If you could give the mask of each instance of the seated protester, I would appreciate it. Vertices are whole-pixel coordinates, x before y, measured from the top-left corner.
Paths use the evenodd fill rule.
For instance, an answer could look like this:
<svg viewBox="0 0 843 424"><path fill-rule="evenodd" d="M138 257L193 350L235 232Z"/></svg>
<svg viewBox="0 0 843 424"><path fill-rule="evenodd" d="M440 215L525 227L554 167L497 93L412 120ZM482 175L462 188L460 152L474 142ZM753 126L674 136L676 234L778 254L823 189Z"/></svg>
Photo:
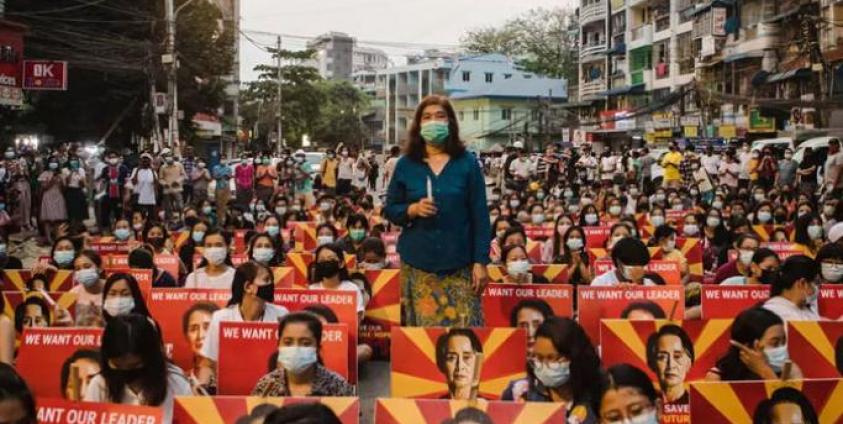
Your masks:
<svg viewBox="0 0 843 424"><path fill-rule="evenodd" d="M820 319L817 311L817 298L819 294L819 287L816 281L818 273L818 267L816 262L808 256L798 255L787 258L771 284L770 299L763 304L765 308L775 313L784 321L815 321Z"/></svg>
<svg viewBox="0 0 843 424"><path fill-rule="evenodd" d="M185 232L189 232L193 227L196 223L200 221L197 210L189 205L183 209L182 216L183 216L181 229L180 227L178 231Z"/></svg>
<svg viewBox="0 0 843 424"><path fill-rule="evenodd" d="M740 313L733 322L731 329L731 345L726 354L717 360L715 367L708 371L706 381L780 380L785 363L789 360L784 323L779 316L767 309L760 307L753 307ZM797 364L793 362L788 379L798 379L802 377L802 373Z"/></svg>
<svg viewBox="0 0 843 424"><path fill-rule="evenodd" d="M770 238L770 242L790 242L787 232L785 228L779 227L773 230L773 233Z"/></svg>
<svg viewBox="0 0 843 424"><path fill-rule="evenodd" d="M262 230L272 238L275 245L282 251L278 252L283 256L284 252L284 241L281 232L282 224L278 215L270 214L261 222Z"/></svg>
<svg viewBox="0 0 843 424"><path fill-rule="evenodd" d="M512 309L510 315L510 327L517 328L524 328L527 334L527 343L528 359L532 357L533 348L535 343L535 334L538 327L548 318L554 316L554 312L548 303L541 299L525 299L518 302Z"/></svg>
<svg viewBox="0 0 843 424"><path fill-rule="evenodd" d="M743 275L731 277L724 280L720 285L739 285L772 284L778 272L780 265L780 261L778 255L773 251L767 248L758 248L752 256L752 260L748 269L748 275L744 276Z"/></svg>
<svg viewBox="0 0 843 424"><path fill-rule="evenodd" d="M247 251L249 259L257 262L263 265L271 267L276 267L283 266L284 261L282 249L277 245L276 238L274 238L267 233L259 233L252 236L249 242Z"/></svg>
<svg viewBox="0 0 843 424"><path fill-rule="evenodd" d="M205 234L211 226L205 221L198 221L190 228L188 238L180 248L178 252L179 258L185 267L185 271L189 273L194 271L194 257L196 253L196 247L202 244Z"/></svg>
<svg viewBox="0 0 843 424"><path fill-rule="evenodd" d="M500 216L492 223L491 229L492 233L491 237L490 256L490 260L494 263L498 263L500 259L500 251L503 245L503 239L507 230L518 224L514 224L508 217Z"/></svg>
<svg viewBox="0 0 843 424"><path fill-rule="evenodd" d="M652 301L647 300L643 301L629 303L621 313L621 319L624 319L632 321L640 320L645 321L659 320L666 319L666 313L659 305Z"/></svg>
<svg viewBox="0 0 843 424"><path fill-rule="evenodd" d="M317 201L318 206L318 210L316 218L316 221L320 223L329 223L334 222L334 218L333 213L336 201L332 195L322 195Z"/></svg>
<svg viewBox="0 0 843 424"><path fill-rule="evenodd" d="M357 252L357 257L358 267L362 270L378 270L392 268L392 264L389 263L386 258L386 246L381 238L368 237L361 243Z"/></svg>
<svg viewBox="0 0 843 424"><path fill-rule="evenodd" d="M515 225L505 231L504 234L500 239L500 244L501 248L505 246L514 245L526 246L528 238L527 237L523 226L519 225ZM504 258L500 258L501 261Z"/></svg>
<svg viewBox="0 0 843 424"><path fill-rule="evenodd" d="M783 422L817 424L821 422L817 412L808 397L800 389L785 386L777 388L769 395L769 399L762 400L756 407L753 417L753 423L781 423Z"/></svg>
<svg viewBox="0 0 843 424"><path fill-rule="evenodd" d="M204 221L205 221L210 225L215 227L218 223L218 218L215 209L212 205L211 201L207 200L203 200L201 204L199 218Z"/></svg>
<svg viewBox="0 0 843 424"><path fill-rule="evenodd" d="M92 378L101 373L100 364L101 360L99 350L83 349L75 350L76 351L63 362L60 374L60 385L63 398L72 401L81 401L83 396L86 392Z"/></svg>
<svg viewBox="0 0 843 424"><path fill-rule="evenodd" d="M594 279L591 284L593 286L616 286L620 284L643 285L657 285L652 279L645 277L646 267L650 260L649 252L647 248L640 240L628 237L625 237L618 241L614 246L611 252L611 256L615 269L608 271Z"/></svg>
<svg viewBox="0 0 843 424"><path fill-rule="evenodd" d="M629 364L621 364L610 367L607 371L606 377L602 379L602 387L599 398L599 415L601 423L628 423L655 424L660 422L661 409L659 395L648 375L643 371Z"/></svg>
<svg viewBox="0 0 843 424"><path fill-rule="evenodd" d="M265 424L305 424L309 423L330 424L343 424L333 411L326 405L319 403L300 403L298 404L288 404L276 409L267 415L265 419L261 421L249 421L249 423L257 422L261 422Z"/></svg>
<svg viewBox="0 0 843 424"><path fill-rule="evenodd" d="M600 224L599 219L599 214L598 210L595 205L591 204L585 204L585 199L582 199L583 207L579 217L579 221L578 225L583 227L588 226L597 226Z"/></svg>
<svg viewBox="0 0 843 424"><path fill-rule="evenodd" d="M839 283L843 282L843 245L836 243L828 243L821 248L817 253L816 260L820 267L820 271L821 281L825 283Z"/></svg>
<svg viewBox="0 0 843 424"><path fill-rule="evenodd" d="M274 287L272 273L269 267L250 261L239 266L236 270L231 287L232 296L226 308L217 311L213 313L202 347L201 354L203 358L199 362L197 376L199 382L208 393L213 393L215 382L214 374L218 357L220 326L220 322L276 322L288 313L285 307L273 304Z"/></svg>
<svg viewBox="0 0 843 424"><path fill-rule="evenodd" d="M134 277L125 273L115 273L108 278L105 283L102 300L103 317L107 322L115 317L130 314L138 314L152 318L146 304L138 283Z"/></svg>
<svg viewBox="0 0 843 424"><path fill-rule="evenodd" d="M804 254L810 257L814 257L823 244L823 231L822 220L817 216L813 214L807 214L797 218L794 227L794 241Z"/></svg>
<svg viewBox="0 0 843 424"><path fill-rule="evenodd" d="M146 226L146 218L143 212L138 210L132 211L131 220L134 238L139 241L142 240L143 231Z"/></svg>
<svg viewBox="0 0 843 424"><path fill-rule="evenodd" d="M590 259L585 246L586 237L582 227L576 226L572 226L561 236L563 241L560 247L561 249L560 254L554 253L554 260L549 263L558 264L564 264L568 265L566 271L568 284L577 285L589 285L593 277L593 273L590 267Z"/></svg>
<svg viewBox="0 0 843 424"><path fill-rule="evenodd" d="M673 261L678 263L683 284L688 282L689 272L688 262L682 251L676 248L676 243L677 231L672 227L665 224L655 228L654 234L650 241L650 245L661 248L663 260Z"/></svg>
<svg viewBox="0 0 843 424"><path fill-rule="evenodd" d="M653 207L648 214L648 222L654 227L658 227L662 225L665 225L666 221L665 214L664 210L660 207Z"/></svg>
<svg viewBox="0 0 843 424"><path fill-rule="evenodd" d="M524 388L521 380L510 383L502 395L502 400L563 403L570 419L577 418L579 422L596 422L596 416L592 406L599 394L602 369L601 362L596 350L580 325L571 319L559 317L548 317L537 329L533 357L529 361L527 369L527 384Z"/></svg>
<svg viewBox="0 0 843 424"><path fill-rule="evenodd" d="M531 265L524 246L518 245L508 245L503 248L502 254L503 266L503 275L499 283L510 284L549 284L549 281L543 276L535 273L531 271Z"/></svg>
<svg viewBox="0 0 843 424"><path fill-rule="evenodd" d="M116 241L121 242L129 242L130 240L134 240L133 230L132 229L128 219L124 218L116 220L113 231L113 235Z"/></svg>
<svg viewBox="0 0 843 424"><path fill-rule="evenodd" d="M21 303L15 307L14 320L14 327L17 334L21 335L24 328L43 328L51 326L51 309L48 303L40 295L31 295Z"/></svg>
<svg viewBox="0 0 843 424"><path fill-rule="evenodd" d="M144 243L152 247L154 254L173 254L173 247L171 238L170 238L165 225L161 223L147 223L143 233L143 239Z"/></svg>
<svg viewBox="0 0 843 424"><path fill-rule="evenodd" d="M50 254L50 259L49 263L36 262L32 267L32 274L46 274L50 271L63 270L74 270L73 261L76 256L76 252L78 249L77 245L71 237L65 236L61 236L54 241Z"/></svg>
<svg viewBox="0 0 843 424"><path fill-rule="evenodd" d="M328 244L320 246L316 249L314 262L310 268L310 274L307 279L311 282L308 288L315 289L338 290L345 290L357 292L357 310L360 320L365 309L365 297L363 292L358 285L350 281L348 271L345 264L344 254L340 247L335 244Z"/></svg>
<svg viewBox="0 0 843 424"><path fill-rule="evenodd" d="M131 251L128 256L128 264L131 269L145 269L152 270L152 288L167 288L178 287L178 283L174 277L168 271L158 268L155 264L153 254L147 247L140 247Z"/></svg>
<svg viewBox="0 0 843 424"><path fill-rule="evenodd" d="M0 234L0 270L11 269L23 269L23 265L21 260L19 258L9 255L9 242L8 235L4 232Z"/></svg>
<svg viewBox="0 0 843 424"><path fill-rule="evenodd" d="M19 376L13 367L7 364L0 364L0 403L3 407L0 413L0 418L4 423L27 424L35 424L37 420L35 400L33 395L23 378Z"/></svg>
<svg viewBox="0 0 843 424"><path fill-rule="evenodd" d="M147 316L135 314L117 316L107 322L102 335L100 373L91 380L83 397L84 401L160 407L163 409L163 422L172 422L174 396L189 396L193 394L189 383L182 370L169 362L165 355L157 325Z"/></svg>
<svg viewBox="0 0 843 424"><path fill-rule="evenodd" d="M317 226L316 231L317 242L317 246L320 246L328 244L333 244L339 240L339 234L336 228L331 224L325 223Z"/></svg>
<svg viewBox="0 0 843 424"><path fill-rule="evenodd" d="M92 250L82 250L73 261L74 268L73 279L75 286L69 291L76 295L77 320L80 313L88 313L101 316L101 312L100 307L102 303L102 297L104 282L104 274L102 270L102 260L99 254Z"/></svg>
<svg viewBox="0 0 843 424"><path fill-rule="evenodd" d="M358 214L353 214L348 217L347 223L348 235L342 239L342 247L345 253L352 255L356 255L361 243L366 238L369 231L369 225L368 220L364 215Z"/></svg>
<svg viewBox="0 0 843 424"><path fill-rule="evenodd" d="M713 284L719 284L730 277L747 276L750 274L750 267L754 253L760 247L760 240L755 234L749 233L742 233L735 242L734 247L738 253L737 258L726 263L717 269ZM724 252L728 249L723 249Z"/></svg>
<svg viewBox="0 0 843 424"><path fill-rule="evenodd" d="M610 233L605 243L605 247L607 251L611 251L614 245L619 241L624 238L629 238L632 236L632 232L626 224L618 222L612 225L610 229Z"/></svg>
<svg viewBox="0 0 843 424"><path fill-rule="evenodd" d="M322 322L311 313L301 312L287 315L280 321L279 328L278 368L261 378L250 395L263 397L270 396L354 396L354 388L341 376L323 366L319 353L322 337Z"/></svg>
<svg viewBox="0 0 843 424"><path fill-rule="evenodd" d="M188 275L185 281L185 288L226 289L232 288L232 282L235 276L235 270L231 263L229 252L229 239L228 234L224 233L218 229L209 229L206 233L203 239L203 258L198 268Z"/></svg>

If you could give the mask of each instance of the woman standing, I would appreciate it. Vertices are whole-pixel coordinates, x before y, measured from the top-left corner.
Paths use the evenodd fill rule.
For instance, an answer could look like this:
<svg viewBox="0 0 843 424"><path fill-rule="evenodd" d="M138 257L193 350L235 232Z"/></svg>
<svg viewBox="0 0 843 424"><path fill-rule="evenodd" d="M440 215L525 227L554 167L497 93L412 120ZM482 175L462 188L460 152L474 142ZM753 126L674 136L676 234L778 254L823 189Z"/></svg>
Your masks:
<svg viewBox="0 0 843 424"><path fill-rule="evenodd" d="M468 154L459 136L459 127L453 107L445 97L428 95L418 106L409 135L406 155L399 160L388 190L385 214L395 224L404 227L399 240L398 249L403 263L401 273L404 326L450 326L459 324L482 327L484 321L480 304L480 295L488 281L486 266L489 262L490 240L490 226L483 173L473 155Z"/></svg>
<svg viewBox="0 0 843 424"><path fill-rule="evenodd" d="M139 167L135 169L130 179L134 189L135 201L135 205L142 213L145 218L149 220L152 215L156 204L156 195L157 177L151 166L152 162L152 156L148 153L142 153Z"/></svg>
<svg viewBox="0 0 843 424"><path fill-rule="evenodd" d="M88 219L87 200L85 196L86 173L84 168L81 165L81 160L77 157L72 157L69 162L69 168L64 169L63 174L65 181L65 189L64 194L67 207L68 219L72 225L81 225L82 221Z"/></svg>
<svg viewBox="0 0 843 424"><path fill-rule="evenodd" d="M59 162L57 158L51 157L48 162L48 168L40 174L38 180L41 186L42 192L40 214L40 220L44 226L43 230L47 240L51 242L52 234L52 226L67 219L67 213L65 199L62 193L63 183L63 179L59 170Z"/></svg>

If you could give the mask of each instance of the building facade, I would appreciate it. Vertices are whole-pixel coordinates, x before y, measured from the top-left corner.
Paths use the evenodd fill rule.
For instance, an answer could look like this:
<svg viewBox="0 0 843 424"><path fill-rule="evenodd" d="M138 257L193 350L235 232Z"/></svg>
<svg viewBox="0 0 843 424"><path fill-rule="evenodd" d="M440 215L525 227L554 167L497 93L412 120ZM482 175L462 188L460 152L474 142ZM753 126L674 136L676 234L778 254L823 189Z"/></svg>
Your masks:
<svg viewBox="0 0 843 424"><path fill-rule="evenodd" d="M331 32L321 35L308 42L307 47L316 51L316 53L313 61L310 65L316 68L321 76L326 79L350 80L353 72L354 56L354 46L355 42L353 38L347 34L339 32Z"/></svg>

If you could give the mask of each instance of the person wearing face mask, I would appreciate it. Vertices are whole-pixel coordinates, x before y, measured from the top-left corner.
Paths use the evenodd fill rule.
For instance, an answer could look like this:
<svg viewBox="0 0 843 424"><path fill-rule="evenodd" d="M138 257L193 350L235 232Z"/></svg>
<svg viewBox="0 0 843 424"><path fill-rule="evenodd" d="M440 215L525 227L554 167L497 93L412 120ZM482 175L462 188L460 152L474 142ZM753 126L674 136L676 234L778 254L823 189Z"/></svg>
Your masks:
<svg viewBox="0 0 843 424"><path fill-rule="evenodd" d="M612 197L608 202L608 206L606 210L607 214L606 213L605 219L607 222L618 221L623 211L621 204L620 199Z"/></svg>
<svg viewBox="0 0 843 424"><path fill-rule="evenodd" d="M658 393L648 375L643 371L629 364L619 364L609 368L605 377L601 379L601 386L599 398L599 415L601 424L659 424L662 411L662 404Z"/></svg>
<svg viewBox="0 0 843 424"><path fill-rule="evenodd" d="M231 287L235 276L235 270L231 265L229 254L229 236L218 229L209 229L205 234L202 242L203 252L202 251L203 258L198 268L188 275L185 281L185 288L227 289Z"/></svg>
<svg viewBox="0 0 843 424"><path fill-rule="evenodd" d="M133 276L125 273L114 273L105 282L102 292L102 303L103 317L106 322L118 316L126 315L131 313L151 317L137 281Z"/></svg>
<svg viewBox="0 0 843 424"><path fill-rule="evenodd" d="M774 282L778 275L781 262L777 254L773 251L767 248L758 248L754 253L747 271L747 275L736 276L725 279L720 285L752 285L763 284L770 285Z"/></svg>
<svg viewBox="0 0 843 424"><path fill-rule="evenodd" d="M92 313L99 314L99 309L102 303L102 296L104 283L102 272L102 260L99 254L91 250L82 250L72 261L74 271L73 278L75 285L70 291L77 296L76 301L77 311L84 309L90 309Z"/></svg>
<svg viewBox="0 0 843 424"><path fill-rule="evenodd" d="M594 279L591 284L593 286L617 286L622 284L635 285L655 285L655 282L650 279L645 277L646 267L650 260L649 252L647 248L640 240L634 238L626 237L615 243L611 251L612 262L615 268L604 273Z"/></svg>
<svg viewBox="0 0 843 424"><path fill-rule="evenodd" d="M204 237L210 226L208 222L203 220L198 220L189 230L189 234L187 239L178 250L178 254L181 261L184 265L187 273L193 272L194 268L193 258L196 253L196 248L202 244Z"/></svg>
<svg viewBox="0 0 843 424"><path fill-rule="evenodd" d="M815 259L819 266L821 281L824 283L836 284L843 283L843 245L836 243L828 243L819 250Z"/></svg>
<svg viewBox="0 0 843 424"><path fill-rule="evenodd" d="M200 158L196 161L196 165L193 169L190 175L190 181L193 188L192 191L192 204L197 205L202 205L208 198L208 189L209 185L212 180L212 176L207 167L207 163L204 159Z"/></svg>
<svg viewBox="0 0 843 424"><path fill-rule="evenodd" d="M317 243L317 247L328 244L334 244L338 239L338 232L336 228L331 224L326 223L318 225L316 231Z"/></svg>
<svg viewBox="0 0 843 424"><path fill-rule="evenodd" d="M272 267L277 267L283 265L283 255L274 238L267 233L261 233L253 236L249 242L248 249L250 259L264 265Z"/></svg>
<svg viewBox="0 0 843 424"><path fill-rule="evenodd" d="M230 182L233 172L231 167L224 163L221 162L213 167L211 174L215 182L215 187L214 198L216 205L216 216L222 220L227 215L228 207L231 196Z"/></svg>
<svg viewBox="0 0 843 424"><path fill-rule="evenodd" d="M141 156L141 160L138 168L135 168L130 178L134 191L134 201L136 206L142 213L145 218L149 219L153 214L157 199L156 194L158 182L158 177L152 168L152 155L144 152Z"/></svg>
<svg viewBox="0 0 843 424"><path fill-rule="evenodd" d="M608 251L611 251L614 245L619 241L624 238L632 237L632 232L627 224L621 223L619 222L612 225L610 229L609 236L605 243L605 246Z"/></svg>
<svg viewBox="0 0 843 424"><path fill-rule="evenodd" d="M187 175L181 163L175 160L172 155L167 155L164 162L159 169L159 176L158 178L162 188L162 203L165 213L166 219L168 220L177 214L183 208L183 200L182 195L183 191L183 187L187 179Z"/></svg>
<svg viewBox="0 0 843 424"><path fill-rule="evenodd" d="M358 315L362 320L362 315L365 310L365 295L359 286L351 281L345 263L345 257L343 252L338 246L331 244L319 246L314 254L314 263L311 265L308 280L311 281L309 288L323 290L339 290L352 291L357 293L357 309Z"/></svg>
<svg viewBox="0 0 843 424"><path fill-rule="evenodd" d="M341 240L341 245L344 252L350 255L356 255L361 243L367 236L369 232L369 224L368 220L364 215L358 214L354 214L347 219L346 223L348 230L348 235Z"/></svg>
<svg viewBox="0 0 843 424"><path fill-rule="evenodd" d="M731 345L725 355L719 358L714 367L709 370L706 376L706 380L715 381L779 380L785 364L789 359L784 321L777 315L764 307L753 307L740 313L733 322L731 329ZM802 372L798 365L793 361L788 378L796 380L802 378Z"/></svg>
<svg viewBox="0 0 843 424"><path fill-rule="evenodd" d="M378 270L392 268L392 264L387 261L386 247L383 241L379 238L369 237L362 242L357 253L358 263L358 267L363 270Z"/></svg>
<svg viewBox="0 0 843 424"><path fill-rule="evenodd" d="M648 220L653 227L658 227L664 225L666 222L665 217L665 213L663 209L658 207L653 207L648 215Z"/></svg>
<svg viewBox="0 0 843 424"><path fill-rule="evenodd" d="M340 196L346 195L351 191L354 174L355 159L351 157L348 147L341 144L337 148L339 155L339 161L337 167L337 175L336 194Z"/></svg>
<svg viewBox="0 0 843 424"><path fill-rule="evenodd" d="M243 208L248 208L248 206L253 197L254 184L255 178L255 170L253 160L247 157L243 157L240 163L235 168L234 173L236 193L235 196L235 204Z"/></svg>
<svg viewBox="0 0 843 424"><path fill-rule="evenodd" d="M46 237L48 242L52 240L54 226L67 220L67 216L66 202L63 194L64 180L59 169L59 163L58 158L52 157L47 162L47 168L39 175L38 180L42 193L41 198L39 222L43 225L43 233Z"/></svg>
<svg viewBox="0 0 843 424"><path fill-rule="evenodd" d="M278 361L278 368L260 378L252 391L251 396L310 396L325 397L354 395L354 387L338 374L324 367L320 355L322 335L322 323L317 316L309 312L297 312L285 316L279 324Z"/></svg>
<svg viewBox="0 0 843 424"><path fill-rule="evenodd" d="M153 253L148 247L140 247L130 251L128 257L129 269L146 269L152 271L152 288L178 287L178 284L174 276L167 271L159 268L155 266Z"/></svg>
<svg viewBox="0 0 843 424"><path fill-rule="evenodd" d="M808 213L796 219L794 227L794 242L807 256L814 257L823 244L823 237L824 233L822 225L821 219L812 213Z"/></svg>
<svg viewBox="0 0 843 424"><path fill-rule="evenodd" d="M760 239L754 234L746 232L740 234L734 244L734 247L737 251L737 257L733 260L728 261L717 269L713 284L720 284L727 279L733 277L747 276L750 272L750 267L755 251L760 247Z"/></svg>
<svg viewBox="0 0 843 424"><path fill-rule="evenodd" d="M77 157L71 157L66 168L62 169L62 176L64 179L64 194L67 211L68 219L72 225L81 225L82 221L88 219L88 204L85 192L87 178L86 173L81 160Z"/></svg>
<svg viewBox="0 0 843 424"><path fill-rule="evenodd" d="M765 308L775 313L784 321L798 320L803 321L815 321L820 319L817 310L816 300L819 294L819 286L816 281L819 268L816 261L804 255L798 255L787 258L782 266L777 278L773 282L771 286L770 299L763 304Z"/></svg>
<svg viewBox="0 0 843 424"><path fill-rule="evenodd" d="M600 223L599 214L597 209L595 205L589 203L588 205L584 204L580 216L579 225L584 227L587 226L598 226Z"/></svg>
<svg viewBox="0 0 843 424"><path fill-rule="evenodd" d="M567 229L565 233L562 237L564 241L561 253L552 263L558 263L567 264L568 284L577 285L587 285L591 282L593 275L590 266L590 259L586 249L586 238L582 227L576 226Z"/></svg>
<svg viewBox="0 0 843 424"><path fill-rule="evenodd" d="M156 324L148 316L137 314L118 315L106 324L102 337L100 368L100 374L92 378L83 397L83 401L159 407L163 409L163 422L172 422L174 396L189 396L193 394L188 380L180 369L168 361L161 346L161 336Z"/></svg>
<svg viewBox="0 0 843 424"><path fill-rule="evenodd" d="M275 190L275 181L277 180L278 176L276 169L272 164L269 153L265 152L259 160L255 173L255 194L256 198L265 204L269 204L272 196ZM322 182L324 188L325 185L325 180L323 177Z"/></svg>
<svg viewBox="0 0 843 424"><path fill-rule="evenodd" d="M134 239L134 235L129 221L125 218L121 218L116 221L112 233L116 242L128 242Z"/></svg>
<svg viewBox="0 0 843 424"><path fill-rule="evenodd" d="M230 286L232 295L226 307L213 313L202 347L197 373L198 383L209 393L214 393L216 363L219 357L220 323L225 322L268 322L275 323L288 314L288 310L282 306L273 304L274 288L272 270L268 267L257 263L252 260L239 266L236 270Z"/></svg>
<svg viewBox="0 0 843 424"><path fill-rule="evenodd" d="M677 233L675 229L667 225L663 225L656 228L650 242L653 246L662 248L662 259L678 263L683 284L687 282L689 277L689 269L687 259L680 249L677 249L676 244Z"/></svg>
<svg viewBox="0 0 843 424"><path fill-rule="evenodd" d="M526 251L524 247L519 245L509 245L504 247L502 254L502 259L504 263L503 277L500 283L509 284L548 284L549 282L544 276L531 272L531 265Z"/></svg>
<svg viewBox="0 0 843 424"><path fill-rule="evenodd" d="M104 190L105 194L101 200L99 220L98 225L103 229L111 228L112 220L119 220L122 215L123 192L126 181L129 176L129 169L119 161L119 158L116 152L108 152L106 155L106 161L107 165L103 167L97 179L100 184L104 186Z"/></svg>

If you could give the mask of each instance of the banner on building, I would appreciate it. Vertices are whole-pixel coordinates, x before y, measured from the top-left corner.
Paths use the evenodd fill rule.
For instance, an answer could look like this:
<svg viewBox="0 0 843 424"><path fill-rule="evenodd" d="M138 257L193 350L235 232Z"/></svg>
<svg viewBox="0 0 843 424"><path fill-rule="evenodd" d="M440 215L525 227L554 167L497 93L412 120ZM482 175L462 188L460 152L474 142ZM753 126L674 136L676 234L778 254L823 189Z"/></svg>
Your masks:
<svg viewBox="0 0 843 424"><path fill-rule="evenodd" d="M698 131L698 127L696 126L684 126L683 129L683 133L684 137L689 138L695 138L699 136Z"/></svg>
<svg viewBox="0 0 843 424"><path fill-rule="evenodd" d="M68 62L64 61L38 60L25 60L23 63L23 69L24 75L23 88L27 90L58 91L66 91L68 86Z"/></svg>
<svg viewBox="0 0 843 424"><path fill-rule="evenodd" d="M657 113L653 113L652 116L653 128L657 129L673 128L673 112L659 112Z"/></svg>
<svg viewBox="0 0 843 424"><path fill-rule="evenodd" d="M712 26L711 30L711 34L715 36L726 36L726 31L725 27L727 18L727 13L726 8L722 7L711 7L711 22Z"/></svg>
<svg viewBox="0 0 843 424"><path fill-rule="evenodd" d="M748 131L752 133L768 133L776 131L775 118L762 116L760 110L754 109L750 111Z"/></svg>
<svg viewBox="0 0 843 424"><path fill-rule="evenodd" d="M22 79L22 65L24 50L24 33L25 27L11 22L0 20L0 105L15 106L21 106L23 102Z"/></svg>

